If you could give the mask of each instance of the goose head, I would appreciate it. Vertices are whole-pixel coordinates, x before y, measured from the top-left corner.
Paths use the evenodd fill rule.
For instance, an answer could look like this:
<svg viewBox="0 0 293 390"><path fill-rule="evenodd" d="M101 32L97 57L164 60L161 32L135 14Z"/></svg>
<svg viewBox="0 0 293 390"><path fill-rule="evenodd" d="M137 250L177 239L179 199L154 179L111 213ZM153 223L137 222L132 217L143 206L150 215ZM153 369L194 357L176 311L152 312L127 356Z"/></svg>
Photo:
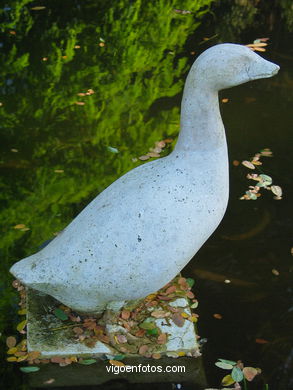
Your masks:
<svg viewBox="0 0 293 390"><path fill-rule="evenodd" d="M203 83L205 88L209 88L217 91L235 86L254 80L262 78L268 78L277 74L280 69L278 65L266 60L247 47L242 45L225 43L217 45L210 48L200 55L195 62L191 71L194 76L194 80L196 84Z"/></svg>

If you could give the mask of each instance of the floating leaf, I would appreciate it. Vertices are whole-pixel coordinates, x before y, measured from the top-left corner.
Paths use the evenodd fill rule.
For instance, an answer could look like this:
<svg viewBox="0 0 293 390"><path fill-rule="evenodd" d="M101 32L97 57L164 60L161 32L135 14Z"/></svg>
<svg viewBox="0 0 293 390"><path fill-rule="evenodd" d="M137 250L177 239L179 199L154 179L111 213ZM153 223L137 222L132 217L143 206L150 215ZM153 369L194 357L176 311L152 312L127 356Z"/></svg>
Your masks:
<svg viewBox="0 0 293 390"><path fill-rule="evenodd" d="M24 224L18 224L14 226L14 229L21 229L26 228L26 225Z"/></svg>
<svg viewBox="0 0 293 390"><path fill-rule="evenodd" d="M162 310L156 310L152 312L151 315L152 317L159 318L164 318L169 316L170 314L170 312L166 312Z"/></svg>
<svg viewBox="0 0 293 390"><path fill-rule="evenodd" d="M235 380L231 377L230 373L229 375L227 375L224 377L223 378L221 384L224 386L229 386L234 383L235 383Z"/></svg>
<svg viewBox="0 0 293 390"><path fill-rule="evenodd" d="M118 343L127 343L127 337L125 335L119 334L117 335L116 336L116 340L117 338Z"/></svg>
<svg viewBox="0 0 293 390"><path fill-rule="evenodd" d="M151 157L147 155L143 155L139 157L138 158L138 159L143 161L146 160L147 160Z"/></svg>
<svg viewBox="0 0 293 390"><path fill-rule="evenodd" d="M33 6L35 7L31 7L30 9L36 11L43 10L47 8L44 6Z"/></svg>
<svg viewBox="0 0 293 390"><path fill-rule="evenodd" d="M237 382L238 382L242 381L244 376L243 375L242 371L239 367L235 366L234 366L231 373L231 377Z"/></svg>
<svg viewBox="0 0 293 390"><path fill-rule="evenodd" d="M121 354L119 355L115 355L113 358L113 360L123 360L125 357L125 355Z"/></svg>
<svg viewBox="0 0 293 390"><path fill-rule="evenodd" d="M107 150L112 153L116 153L115 154L119 153L119 150L117 148L109 146L107 146Z"/></svg>
<svg viewBox="0 0 293 390"><path fill-rule="evenodd" d="M252 381L257 374L258 376L258 372L256 368L250 367L244 367L242 371L245 378L246 379L249 381Z"/></svg>
<svg viewBox="0 0 293 390"><path fill-rule="evenodd" d="M262 186L266 186L271 185L272 181L272 178L269 176L264 174L260 174L259 176L261 179ZM259 183L256 185L261 186Z"/></svg>
<svg viewBox="0 0 293 390"><path fill-rule="evenodd" d="M184 312L181 312L181 316L184 318L188 318L189 316L190 315Z"/></svg>
<svg viewBox="0 0 293 390"><path fill-rule="evenodd" d="M22 309L17 312L19 315L26 315L27 313L27 309Z"/></svg>
<svg viewBox="0 0 293 390"><path fill-rule="evenodd" d="M242 160L242 165L243 165L248 168L251 169L255 169L255 167L250 161L244 160L243 162Z"/></svg>
<svg viewBox="0 0 293 390"><path fill-rule="evenodd" d="M229 370L233 369L233 365L231 364L226 363L221 361L217 362L216 361L215 365L220 368L225 369L229 369Z"/></svg>
<svg viewBox="0 0 293 390"><path fill-rule="evenodd" d="M237 363L237 362L229 360L223 359L217 359L220 361L227 364L236 365Z"/></svg>
<svg viewBox="0 0 293 390"><path fill-rule="evenodd" d="M197 301L193 303L190 307L193 309L197 308L198 306L198 301Z"/></svg>
<svg viewBox="0 0 293 390"><path fill-rule="evenodd" d="M73 330L74 333L78 335L80 335L84 333L84 330L80 327L74 327Z"/></svg>
<svg viewBox="0 0 293 390"><path fill-rule="evenodd" d="M13 348L9 348L7 352L7 354L13 355L17 352L17 348L15 347L11 347Z"/></svg>
<svg viewBox="0 0 293 390"><path fill-rule="evenodd" d="M168 295L175 292L176 290L176 286L173 285L173 286L168 287L166 291L164 292Z"/></svg>
<svg viewBox="0 0 293 390"><path fill-rule="evenodd" d="M276 196L281 197L282 195L282 189L281 187L276 185L272 185L271 188L271 190Z"/></svg>
<svg viewBox="0 0 293 390"><path fill-rule="evenodd" d="M186 281L190 288L192 288L195 282L195 280L191 278L187 278Z"/></svg>
<svg viewBox="0 0 293 390"><path fill-rule="evenodd" d="M272 269L272 273L276 276L279 276L280 274L278 270L274 269Z"/></svg>
<svg viewBox="0 0 293 390"><path fill-rule="evenodd" d="M124 366L126 365L122 362L117 360L109 360L109 362L111 365L118 366Z"/></svg>
<svg viewBox="0 0 293 390"><path fill-rule="evenodd" d="M23 330L25 327L27 323L27 320L25 320L21 321L17 326L17 330L20 332L23 331Z"/></svg>
<svg viewBox="0 0 293 390"><path fill-rule="evenodd" d="M222 103L226 103L230 100L228 98L224 98L220 101L222 101Z"/></svg>
<svg viewBox="0 0 293 390"><path fill-rule="evenodd" d="M187 294L186 294L189 299L193 299L194 298L194 294L190 291L188 291Z"/></svg>
<svg viewBox="0 0 293 390"><path fill-rule="evenodd" d="M59 319L63 321L67 320L68 318L67 314L61 309L60 308L56 308L54 311L54 315Z"/></svg>
<svg viewBox="0 0 293 390"><path fill-rule="evenodd" d="M9 362L16 362L17 360L18 359L14 356L10 356L12 357L8 357L6 360Z"/></svg>
<svg viewBox="0 0 293 390"><path fill-rule="evenodd" d="M9 336L8 338L7 336L6 343L6 344L8 348L12 348L15 347L16 343L17 342L15 337L11 336Z"/></svg>
<svg viewBox="0 0 293 390"><path fill-rule="evenodd" d="M28 366L26 367L20 367L20 370L25 373L29 373L39 371L40 369L39 367L35 366Z"/></svg>
<svg viewBox="0 0 293 390"><path fill-rule="evenodd" d="M153 353L151 357L154 359L160 359L161 358L161 354L157 353Z"/></svg>
<svg viewBox="0 0 293 390"><path fill-rule="evenodd" d="M84 359L86 360L82 360L78 361L79 364L88 365L90 365L96 363L96 360L94 359Z"/></svg>
<svg viewBox="0 0 293 390"><path fill-rule="evenodd" d="M214 313L216 314L213 314L213 317L220 320L222 319L222 315L218 313Z"/></svg>
<svg viewBox="0 0 293 390"><path fill-rule="evenodd" d="M257 344L266 344L270 342L262 338L256 338L255 341Z"/></svg>

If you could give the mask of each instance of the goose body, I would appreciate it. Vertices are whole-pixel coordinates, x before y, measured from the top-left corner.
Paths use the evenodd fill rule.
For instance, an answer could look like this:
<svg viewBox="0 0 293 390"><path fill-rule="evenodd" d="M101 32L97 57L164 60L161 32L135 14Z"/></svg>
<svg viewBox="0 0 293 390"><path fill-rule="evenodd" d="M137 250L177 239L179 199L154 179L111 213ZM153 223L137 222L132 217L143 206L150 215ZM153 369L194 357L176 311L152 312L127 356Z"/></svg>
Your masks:
<svg viewBox="0 0 293 390"><path fill-rule="evenodd" d="M83 312L101 312L111 302L138 299L156 291L176 276L189 261L217 227L223 217L227 205L229 188L228 175L228 156L224 128L219 111L218 90L231 87L257 78L270 77L278 72L279 66L265 60L244 46L231 44L221 44L208 49L197 59L191 69L186 82L182 101L180 134L174 151L168 156L142 165L126 173L101 193L51 242L39 252L18 262L11 268L11 272L27 286L51 295L72 309Z"/></svg>

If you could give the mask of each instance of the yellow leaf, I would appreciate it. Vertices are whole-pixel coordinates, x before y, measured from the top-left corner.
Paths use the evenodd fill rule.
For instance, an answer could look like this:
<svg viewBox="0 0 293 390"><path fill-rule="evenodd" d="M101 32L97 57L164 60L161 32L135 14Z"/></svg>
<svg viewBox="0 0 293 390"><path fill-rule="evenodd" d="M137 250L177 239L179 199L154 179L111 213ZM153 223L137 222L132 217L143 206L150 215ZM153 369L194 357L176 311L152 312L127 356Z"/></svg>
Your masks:
<svg viewBox="0 0 293 390"><path fill-rule="evenodd" d="M18 314L21 315L26 315L27 313L27 309L22 309L18 311Z"/></svg>
<svg viewBox="0 0 293 390"><path fill-rule="evenodd" d="M13 356L14 357L8 357L6 360L9 362L16 362L17 360L17 358Z"/></svg>
<svg viewBox="0 0 293 390"><path fill-rule="evenodd" d="M183 312L182 311L181 316L184 318L188 318L189 316L187 313Z"/></svg>
<svg viewBox="0 0 293 390"><path fill-rule="evenodd" d="M14 229L21 229L26 227L26 225L24 224L18 224L14 226Z"/></svg>
<svg viewBox="0 0 293 390"><path fill-rule="evenodd" d="M178 351L178 356L185 356L185 352L181 351L179 353Z"/></svg>
<svg viewBox="0 0 293 390"><path fill-rule="evenodd" d="M28 355L27 353L26 355L18 357L17 362L25 361L27 359Z"/></svg>
<svg viewBox="0 0 293 390"><path fill-rule="evenodd" d="M8 349L7 354L13 354L11 355L15 354L16 351L17 353L17 348L15 347L11 347L13 348Z"/></svg>
<svg viewBox="0 0 293 390"><path fill-rule="evenodd" d="M24 320L20 322L17 326L17 330L20 332L24 329L27 323L27 320Z"/></svg>
<svg viewBox="0 0 293 390"><path fill-rule="evenodd" d="M226 375L222 380L221 384L224 386L228 386L236 382L234 380L231 376L232 375Z"/></svg>
<svg viewBox="0 0 293 390"><path fill-rule="evenodd" d="M125 366L125 364L123 362L115 360L109 360L109 363L116 366Z"/></svg>

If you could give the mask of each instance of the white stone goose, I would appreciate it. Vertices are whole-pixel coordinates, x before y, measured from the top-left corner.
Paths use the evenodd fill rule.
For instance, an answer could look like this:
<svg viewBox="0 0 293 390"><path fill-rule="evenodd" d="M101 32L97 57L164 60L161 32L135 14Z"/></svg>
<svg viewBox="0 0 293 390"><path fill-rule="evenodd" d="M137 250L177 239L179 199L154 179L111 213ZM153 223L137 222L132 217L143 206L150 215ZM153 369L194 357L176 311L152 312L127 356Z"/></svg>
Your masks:
<svg viewBox="0 0 293 390"><path fill-rule="evenodd" d="M224 215L228 199L228 158L224 127L221 118L218 101L218 91L256 79L271 77L278 72L279 66L265 60L245 46L233 44L219 44L207 50L197 58L190 71L186 81L182 102L180 135L174 151L168 156L145 164L130 171L113 183L94 199L60 234L41 251L18 262L9 271L27 286L51 295L76 311L92 313L103 311L110 302L138 299L156 291L176 276L195 254L216 228Z"/></svg>

